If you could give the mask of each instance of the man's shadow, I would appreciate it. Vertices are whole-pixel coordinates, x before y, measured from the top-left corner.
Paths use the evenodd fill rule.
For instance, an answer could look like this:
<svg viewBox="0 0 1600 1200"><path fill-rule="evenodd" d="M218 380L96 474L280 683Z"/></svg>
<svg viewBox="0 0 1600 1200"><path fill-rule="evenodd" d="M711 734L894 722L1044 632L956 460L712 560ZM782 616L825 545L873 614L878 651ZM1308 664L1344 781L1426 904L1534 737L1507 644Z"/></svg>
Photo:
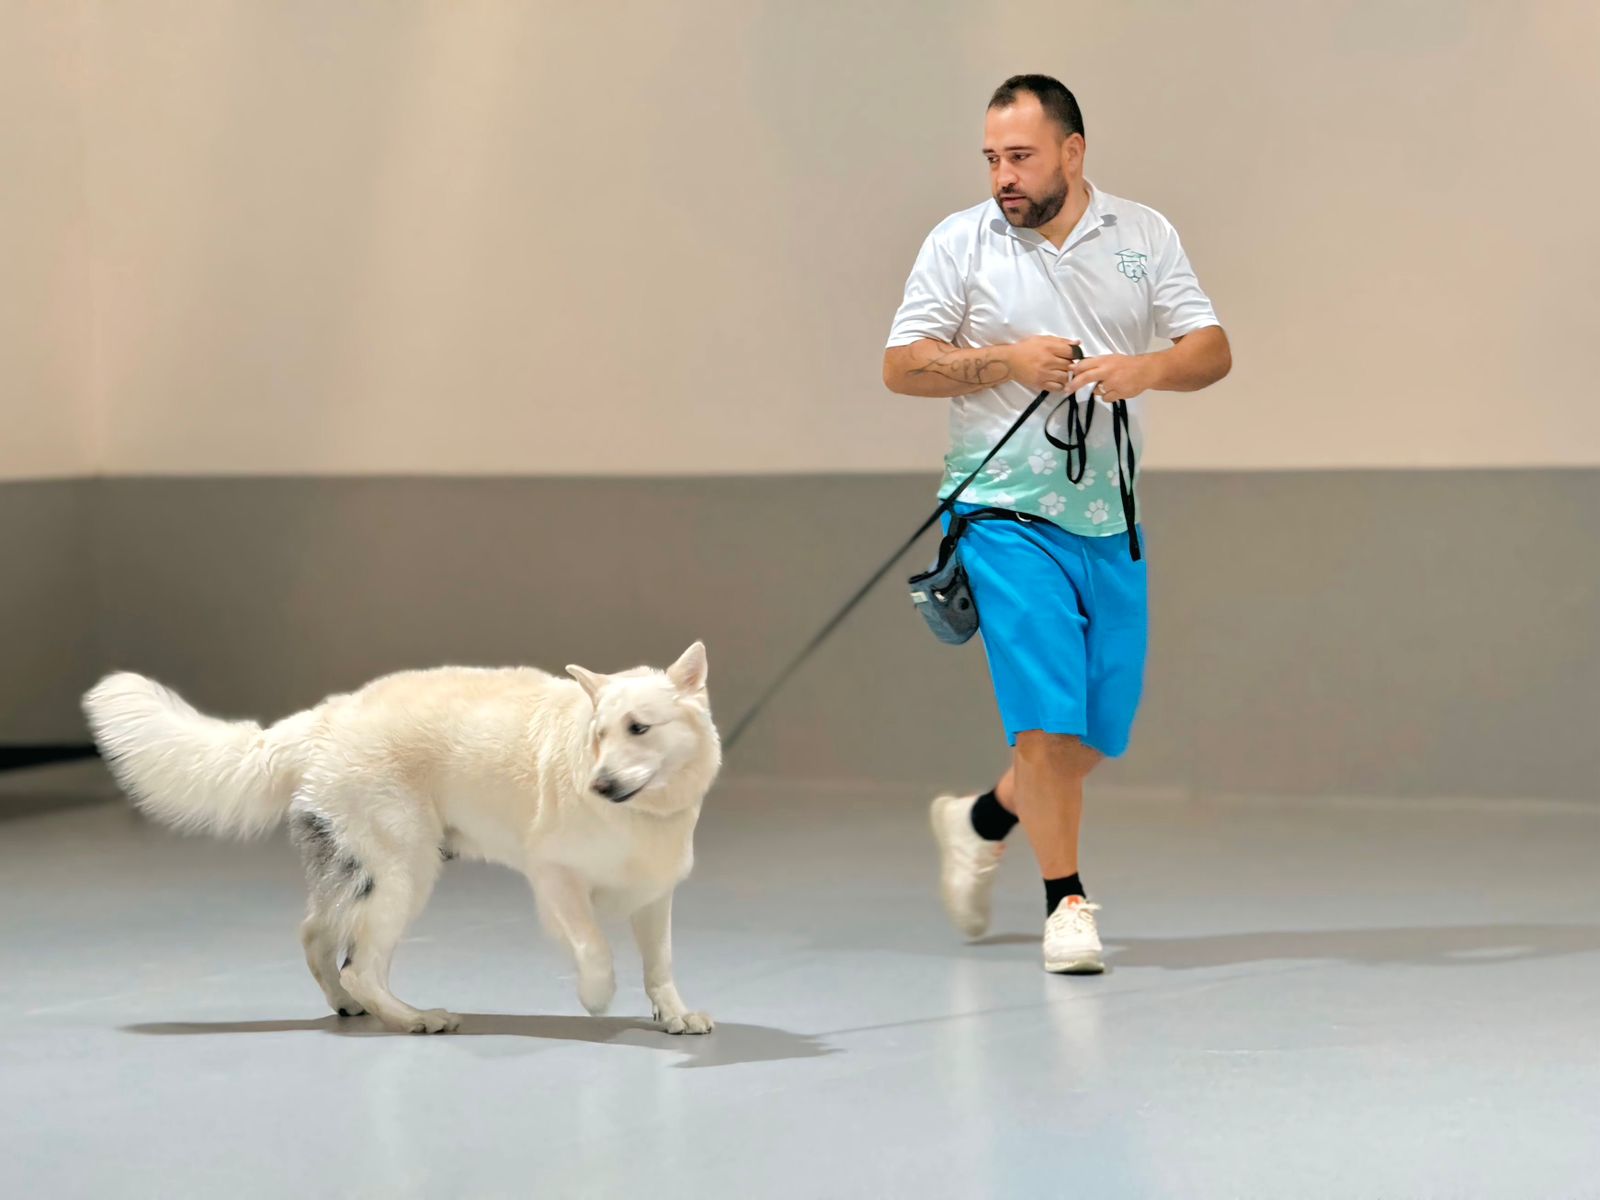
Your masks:
<svg viewBox="0 0 1600 1200"><path fill-rule="evenodd" d="M1151 967L1173 970L1208 968L1286 960L1335 960L1364 965L1404 964L1445 967L1467 967L1551 958L1600 950L1600 925L1522 923L1493 925L1250 932L1179 937L1114 937L1106 940L1107 964L1116 967ZM1037 935L1000 934L975 941L975 945L1037 944Z"/></svg>
<svg viewBox="0 0 1600 1200"><path fill-rule="evenodd" d="M308 1032L350 1037L433 1037L447 1039L476 1036L503 1036L621 1046L680 1055L676 1067L699 1068L820 1057L838 1052L817 1037L756 1025L718 1024L710 1035L669 1035L650 1022L625 1018L463 1013L460 1031L451 1034L431 1035L392 1034L371 1017L342 1018L331 1015L320 1018L225 1022L143 1023L124 1027L126 1031L145 1035L190 1036Z"/></svg>

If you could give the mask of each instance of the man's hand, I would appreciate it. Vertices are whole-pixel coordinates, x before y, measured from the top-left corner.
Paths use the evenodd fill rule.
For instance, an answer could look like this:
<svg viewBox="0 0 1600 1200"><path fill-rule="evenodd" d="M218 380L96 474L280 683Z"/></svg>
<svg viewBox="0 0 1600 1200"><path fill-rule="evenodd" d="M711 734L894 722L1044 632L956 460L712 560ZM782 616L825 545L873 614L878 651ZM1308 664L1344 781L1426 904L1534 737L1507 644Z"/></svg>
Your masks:
<svg viewBox="0 0 1600 1200"><path fill-rule="evenodd" d="M1070 378L1070 387L1076 391L1090 384L1094 385L1093 398L1109 403L1133 398L1154 387L1157 381L1157 371L1149 355L1105 355L1085 359L1074 366Z"/></svg>
<svg viewBox="0 0 1600 1200"><path fill-rule="evenodd" d="M1078 340L1041 335L1029 338L999 349L1003 352L1010 367L1010 377L1022 383L1035 392L1046 390L1064 391L1068 388L1071 371L1076 357L1080 352Z"/></svg>
<svg viewBox="0 0 1600 1200"><path fill-rule="evenodd" d="M1226 334L1219 326L1209 326L1177 338L1171 348L1140 355L1108 355L1089 358L1075 365L1070 386L1075 390L1091 383L1095 385L1095 398L1109 402L1131 399L1146 391L1198 391L1225 377L1231 369L1231 351Z"/></svg>

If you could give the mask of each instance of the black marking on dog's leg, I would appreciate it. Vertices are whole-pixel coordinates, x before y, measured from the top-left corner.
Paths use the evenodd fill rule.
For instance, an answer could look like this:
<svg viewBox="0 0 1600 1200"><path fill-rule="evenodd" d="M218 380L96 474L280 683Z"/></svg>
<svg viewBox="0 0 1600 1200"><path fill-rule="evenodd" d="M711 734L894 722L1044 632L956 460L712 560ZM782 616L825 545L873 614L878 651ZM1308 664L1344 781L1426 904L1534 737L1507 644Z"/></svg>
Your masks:
<svg viewBox="0 0 1600 1200"><path fill-rule="evenodd" d="M312 866L324 872L336 854L336 846L332 823L326 818L314 812L301 812L295 817L291 831Z"/></svg>
<svg viewBox="0 0 1600 1200"><path fill-rule="evenodd" d="M359 899L371 893L372 887L370 877L366 876L361 860L343 844L332 821L323 815L313 812L300 812L293 820L290 834L302 850L311 873L326 884L350 886Z"/></svg>
<svg viewBox="0 0 1600 1200"><path fill-rule="evenodd" d="M357 899L364 899L371 895L375 887L375 880L373 876L367 874L361 882L356 891L355 895Z"/></svg>
<svg viewBox="0 0 1600 1200"><path fill-rule="evenodd" d="M442 845L438 848L440 857L443 862L451 862L458 858L458 853L448 846Z"/></svg>

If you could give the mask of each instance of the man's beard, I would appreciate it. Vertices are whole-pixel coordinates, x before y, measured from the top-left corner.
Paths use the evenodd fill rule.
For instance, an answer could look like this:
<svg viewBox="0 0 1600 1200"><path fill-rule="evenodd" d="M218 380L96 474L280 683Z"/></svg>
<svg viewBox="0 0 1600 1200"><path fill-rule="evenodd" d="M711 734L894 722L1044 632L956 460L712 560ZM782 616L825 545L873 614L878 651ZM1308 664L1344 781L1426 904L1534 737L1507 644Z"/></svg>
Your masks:
<svg viewBox="0 0 1600 1200"><path fill-rule="evenodd" d="M1049 222L1061 212L1069 194L1069 186L1064 176L1058 176L1058 186L1037 201L1018 191L1000 193L996 195L997 202L1013 197L1019 198L1024 201L1020 208L1008 209L1002 203L1001 208L1006 218L1013 226L1033 229Z"/></svg>

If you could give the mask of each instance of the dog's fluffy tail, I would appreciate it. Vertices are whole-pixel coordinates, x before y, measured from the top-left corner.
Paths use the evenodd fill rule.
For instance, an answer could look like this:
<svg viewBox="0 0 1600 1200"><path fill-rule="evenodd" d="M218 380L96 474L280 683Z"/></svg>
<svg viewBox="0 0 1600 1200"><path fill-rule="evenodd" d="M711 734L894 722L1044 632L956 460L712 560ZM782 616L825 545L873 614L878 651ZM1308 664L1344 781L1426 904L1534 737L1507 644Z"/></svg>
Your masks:
<svg viewBox="0 0 1600 1200"><path fill-rule="evenodd" d="M98 747L117 780L141 810L160 822L186 832L205 832L221 837L246 838L271 830L283 819L300 777L303 759L302 740L313 714L301 713L265 731L253 721L226 721L202 715L167 687L134 673L116 673L103 679L83 697L83 708Z"/></svg>

